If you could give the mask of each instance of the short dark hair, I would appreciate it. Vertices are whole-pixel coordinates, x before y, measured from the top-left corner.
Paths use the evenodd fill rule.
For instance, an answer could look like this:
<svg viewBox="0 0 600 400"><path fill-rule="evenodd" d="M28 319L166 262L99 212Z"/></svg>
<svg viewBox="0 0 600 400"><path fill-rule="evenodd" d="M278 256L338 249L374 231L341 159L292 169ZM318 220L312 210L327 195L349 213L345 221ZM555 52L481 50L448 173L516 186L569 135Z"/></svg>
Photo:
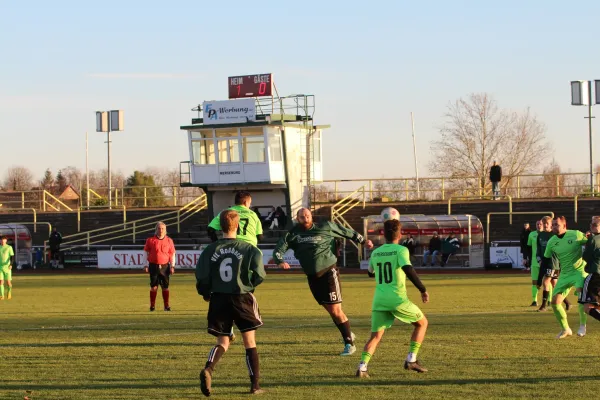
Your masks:
<svg viewBox="0 0 600 400"><path fill-rule="evenodd" d="M1 240L8 240L8 236L4 235L2 235L0 239Z"/></svg>
<svg viewBox="0 0 600 400"><path fill-rule="evenodd" d="M390 242L391 242L399 238L400 238L401 232L401 225L400 221L393 219L384 222L384 235L386 240Z"/></svg>
<svg viewBox="0 0 600 400"><path fill-rule="evenodd" d="M566 217L562 216L559 216L555 218L556 219L554 220L561 221L565 224L565 228L567 226L567 222Z"/></svg>
<svg viewBox="0 0 600 400"><path fill-rule="evenodd" d="M236 211L232 210L224 210L220 215L220 222L221 230L225 233L230 233L237 230L239 223L239 215Z"/></svg>
<svg viewBox="0 0 600 400"><path fill-rule="evenodd" d="M235 196L235 200L234 201L236 205L240 205L244 203L247 199L251 198L251 194L247 191L238 191Z"/></svg>

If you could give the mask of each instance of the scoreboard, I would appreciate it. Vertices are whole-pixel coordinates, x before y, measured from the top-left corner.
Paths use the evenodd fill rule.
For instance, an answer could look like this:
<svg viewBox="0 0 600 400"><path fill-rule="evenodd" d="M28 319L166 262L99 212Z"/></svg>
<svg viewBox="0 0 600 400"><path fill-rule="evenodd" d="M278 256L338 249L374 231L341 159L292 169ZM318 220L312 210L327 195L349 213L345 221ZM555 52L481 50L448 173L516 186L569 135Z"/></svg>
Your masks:
<svg viewBox="0 0 600 400"><path fill-rule="evenodd" d="M256 74L254 75L233 76L228 78L228 87L229 99L233 99L251 97L261 97L266 96L271 97L273 92L273 78L272 74Z"/></svg>

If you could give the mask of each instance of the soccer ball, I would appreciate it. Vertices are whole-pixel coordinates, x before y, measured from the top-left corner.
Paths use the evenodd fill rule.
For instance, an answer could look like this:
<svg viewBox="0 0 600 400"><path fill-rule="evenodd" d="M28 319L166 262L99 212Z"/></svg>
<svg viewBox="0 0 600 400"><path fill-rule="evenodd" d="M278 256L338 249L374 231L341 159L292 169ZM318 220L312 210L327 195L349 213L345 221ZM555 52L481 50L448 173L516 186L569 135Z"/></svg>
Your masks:
<svg viewBox="0 0 600 400"><path fill-rule="evenodd" d="M388 220L396 219L394 220L400 220L400 214L397 209L390 207L386 207L388 208L383 209L380 215L381 215L382 218L384 222Z"/></svg>

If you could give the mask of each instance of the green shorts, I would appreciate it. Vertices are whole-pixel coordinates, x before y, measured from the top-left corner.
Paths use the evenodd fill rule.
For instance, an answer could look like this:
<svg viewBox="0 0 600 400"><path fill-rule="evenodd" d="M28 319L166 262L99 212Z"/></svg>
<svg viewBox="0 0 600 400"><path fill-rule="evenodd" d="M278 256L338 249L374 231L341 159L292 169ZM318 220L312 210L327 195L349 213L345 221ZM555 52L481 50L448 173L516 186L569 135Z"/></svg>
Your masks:
<svg viewBox="0 0 600 400"><path fill-rule="evenodd" d="M0 280L7 281L12 281L12 270L10 269L0 269Z"/></svg>
<svg viewBox="0 0 600 400"><path fill-rule="evenodd" d="M531 280L533 281L537 281L538 279L540 269L540 265L536 262L535 264L533 263L532 262L531 269Z"/></svg>
<svg viewBox="0 0 600 400"><path fill-rule="evenodd" d="M582 288L584 281L588 274L582 270L580 271L574 271L567 274L561 273L555 287L553 291L553 295L561 294L563 296L568 296L569 292L573 287L578 288Z"/></svg>
<svg viewBox="0 0 600 400"><path fill-rule="evenodd" d="M417 305L407 300L392 310L387 311L377 310L372 310L372 318L371 331L376 332L390 328L393 324L394 320L397 319L405 323L413 323L422 319L424 315Z"/></svg>

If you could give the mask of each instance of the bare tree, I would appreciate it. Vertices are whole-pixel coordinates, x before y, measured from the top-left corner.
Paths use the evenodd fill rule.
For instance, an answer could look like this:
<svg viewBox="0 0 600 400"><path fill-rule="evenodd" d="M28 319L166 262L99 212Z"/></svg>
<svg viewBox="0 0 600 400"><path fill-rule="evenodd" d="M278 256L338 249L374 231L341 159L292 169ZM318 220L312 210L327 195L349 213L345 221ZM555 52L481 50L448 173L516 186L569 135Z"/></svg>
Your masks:
<svg viewBox="0 0 600 400"><path fill-rule="evenodd" d="M460 177L477 177L477 187L483 192L487 184L489 168L495 159L503 170L503 186L509 185L512 176L533 171L542 166L537 162L531 161L535 154L544 154L547 160L551 147L545 137L545 127L529 109L519 112L513 112L499 108L495 100L487 94L471 94L468 99L460 99L448 106L445 123L440 130L441 139L432 143L433 159L430 163L430 171L443 176Z"/></svg>
<svg viewBox="0 0 600 400"><path fill-rule="evenodd" d="M72 186L81 193L83 192L85 184L84 183L85 176L77 167L71 166L67 166L61 170L62 174L66 180L68 184Z"/></svg>
<svg viewBox="0 0 600 400"><path fill-rule="evenodd" d="M3 185L6 190L13 190L18 191L31 190L33 186L33 175L29 169L25 167L21 166L15 166L8 169L4 180Z"/></svg>

